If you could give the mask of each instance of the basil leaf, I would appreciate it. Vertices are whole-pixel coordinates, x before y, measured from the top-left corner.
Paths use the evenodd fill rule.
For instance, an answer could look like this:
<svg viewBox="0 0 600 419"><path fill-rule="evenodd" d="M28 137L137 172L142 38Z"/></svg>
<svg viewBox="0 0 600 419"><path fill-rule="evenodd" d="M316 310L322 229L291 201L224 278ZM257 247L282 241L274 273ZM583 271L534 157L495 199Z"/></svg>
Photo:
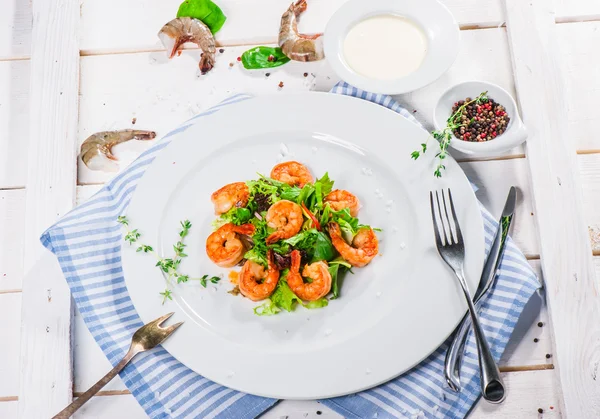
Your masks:
<svg viewBox="0 0 600 419"><path fill-rule="evenodd" d="M242 54L241 59L244 68L249 70L254 69L272 68L280 66L290 61L290 59L282 52L281 48L277 47L257 46L246 51Z"/></svg>
<svg viewBox="0 0 600 419"><path fill-rule="evenodd" d="M177 17L191 17L199 20L206 24L213 34L218 32L226 21L226 17L220 8L210 0L185 0L180 6L177 13Z"/></svg>

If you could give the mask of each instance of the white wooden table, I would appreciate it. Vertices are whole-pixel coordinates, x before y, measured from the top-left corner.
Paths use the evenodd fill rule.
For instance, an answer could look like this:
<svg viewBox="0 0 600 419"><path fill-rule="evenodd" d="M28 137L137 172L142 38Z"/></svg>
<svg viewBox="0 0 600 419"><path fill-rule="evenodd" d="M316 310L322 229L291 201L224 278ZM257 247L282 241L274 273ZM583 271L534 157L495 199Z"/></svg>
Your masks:
<svg viewBox="0 0 600 419"><path fill-rule="evenodd" d="M161 135L199 111L236 92L266 93L314 90L327 91L337 80L326 62L305 64L295 63L267 71L246 72L235 59L250 45L276 43L279 18L291 0L218 0L228 19L216 40L225 51L218 54L215 68L206 76L198 76L198 50L188 51L168 62L155 34L174 15L181 0L3 0L0 15L0 319L0 418L48 418L109 370L109 364L73 308L64 280L37 274L21 280L43 251L36 239L44 228L77 203L92 195L110 176L77 165L78 146L91 132L132 127L155 130ZM397 97L429 127L434 103L444 89L464 79L485 79L501 85L518 98L524 120L531 133L528 144L488 161L457 156L469 178L480 187L479 198L495 215L499 213L509 186L517 185L520 196L513 236L531 263L545 280L545 291L528 304L500 365L509 391L506 402L498 407L480 402L469 417L528 418L600 418L600 381L596 381L600 359L600 318L597 278L600 268L600 161L599 112L600 70L600 0L502 0L443 0L454 14L462 29L461 52L455 64L442 78L422 90ZM83 418L144 418L144 412L117 378L76 415ZM264 416L273 418L340 417L316 402L282 402ZM331 14L345 0L312 0L300 26L303 32L321 32ZM124 147L117 153L126 160L141 150L140 145Z"/></svg>

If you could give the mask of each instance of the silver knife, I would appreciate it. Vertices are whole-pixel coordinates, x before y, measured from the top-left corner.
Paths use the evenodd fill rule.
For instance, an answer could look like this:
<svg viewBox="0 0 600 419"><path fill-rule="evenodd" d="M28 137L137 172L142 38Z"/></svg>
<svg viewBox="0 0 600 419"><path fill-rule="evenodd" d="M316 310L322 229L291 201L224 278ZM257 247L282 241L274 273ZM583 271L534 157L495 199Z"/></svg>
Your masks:
<svg viewBox="0 0 600 419"><path fill-rule="evenodd" d="M515 210L516 204L516 189L514 186L510 188L507 198L489 254L484 266L479 286L474 298L474 302L477 308L478 304L491 288L495 280L496 274L504 249L505 242L511 225ZM445 360L444 371L446 380L451 389L457 392L461 392L460 375L460 363L463 353L464 346L467 333L471 324L468 313L466 313L458 326L457 331L447 351Z"/></svg>

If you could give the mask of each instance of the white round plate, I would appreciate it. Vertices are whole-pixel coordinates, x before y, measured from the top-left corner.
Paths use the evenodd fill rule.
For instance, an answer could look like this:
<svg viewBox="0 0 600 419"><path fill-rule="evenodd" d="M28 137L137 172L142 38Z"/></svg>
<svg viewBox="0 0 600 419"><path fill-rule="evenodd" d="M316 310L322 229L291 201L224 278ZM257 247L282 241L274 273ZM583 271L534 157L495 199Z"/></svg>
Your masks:
<svg viewBox="0 0 600 419"><path fill-rule="evenodd" d="M187 240L187 257L180 266L182 271L192 276L224 274L224 279L203 289L197 281L175 286L173 300L161 305L165 282L151 255L137 252L124 242L122 256L127 289L144 323L174 310L173 322L185 320L185 324L163 345L173 356L203 376L234 389L258 395L286 399L319 399L356 392L389 380L412 367L438 347L452 331L467 309L457 281L438 255L435 245L429 205L429 190L451 187L466 242L466 273L471 289L476 289L484 258L483 226L476 197L459 164L448 158L443 178L434 179L434 150L414 162L409 154L428 138L427 132L388 109L361 99L322 93L258 97L222 108L183 132L174 135L172 143L162 151L140 180L127 212L131 227L140 230L143 243L153 245L165 258L173 255L172 245L178 240L179 221L189 219L193 225ZM254 179L258 173L268 174L277 162L293 159L305 163L317 178L328 171L336 186L354 192L363 204L359 216L361 221L380 228L380 254L366 268L357 268L345 277L339 299L331 300L328 307L310 311L302 307L270 317L258 317L252 312L257 303L226 293L234 287L227 279L227 270L217 268L205 255L205 242L215 218L209 195L226 183Z"/></svg>
<svg viewBox="0 0 600 419"><path fill-rule="evenodd" d="M458 55L460 38L460 31L458 25L449 10L437 0L349 0L339 8L328 22L324 35L324 50L326 58L339 77L350 84L357 87L370 92L388 94L400 94L416 90L433 82L449 69ZM392 80L380 80L366 77L354 71L345 60L343 53L343 43L350 29L359 22L371 17L390 14L404 17L415 22L423 30L428 42L427 53L420 67L412 73L400 78ZM404 41L401 39L382 39L381 44L386 44Z"/></svg>

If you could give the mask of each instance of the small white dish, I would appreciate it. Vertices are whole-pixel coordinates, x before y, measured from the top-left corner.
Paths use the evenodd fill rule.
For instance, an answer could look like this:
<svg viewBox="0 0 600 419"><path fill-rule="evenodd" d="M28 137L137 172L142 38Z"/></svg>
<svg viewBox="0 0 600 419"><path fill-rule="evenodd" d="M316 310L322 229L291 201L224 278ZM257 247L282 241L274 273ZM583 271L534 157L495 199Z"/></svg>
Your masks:
<svg viewBox="0 0 600 419"><path fill-rule="evenodd" d="M453 104L468 97L476 97L481 93L487 91L489 97L504 107L510 120L505 132L492 140L483 142L475 142L465 141L454 137L450 143L451 148L473 157L483 157L501 154L517 146L525 141L527 137L527 131L519 115L515 101L509 93L499 86L492 83L481 81L469 81L455 85L442 94L434 109L433 118L435 129L440 130L446 126L447 118L451 115Z"/></svg>
<svg viewBox="0 0 600 419"><path fill-rule="evenodd" d="M400 94L416 90L430 84L442 75L453 63L458 53L460 38L460 30L450 11L442 4L436 0L403 1L399 0L349 0L337 10L328 23L324 35L324 48L326 58L339 77L351 85L373 93L392 94ZM356 24L370 18L383 15L403 17L411 21L421 29L427 40L427 52L419 68L413 72L397 79L383 80L364 76L355 71L348 63L344 55L344 42L349 32ZM380 39L382 45L403 41L400 39Z"/></svg>

